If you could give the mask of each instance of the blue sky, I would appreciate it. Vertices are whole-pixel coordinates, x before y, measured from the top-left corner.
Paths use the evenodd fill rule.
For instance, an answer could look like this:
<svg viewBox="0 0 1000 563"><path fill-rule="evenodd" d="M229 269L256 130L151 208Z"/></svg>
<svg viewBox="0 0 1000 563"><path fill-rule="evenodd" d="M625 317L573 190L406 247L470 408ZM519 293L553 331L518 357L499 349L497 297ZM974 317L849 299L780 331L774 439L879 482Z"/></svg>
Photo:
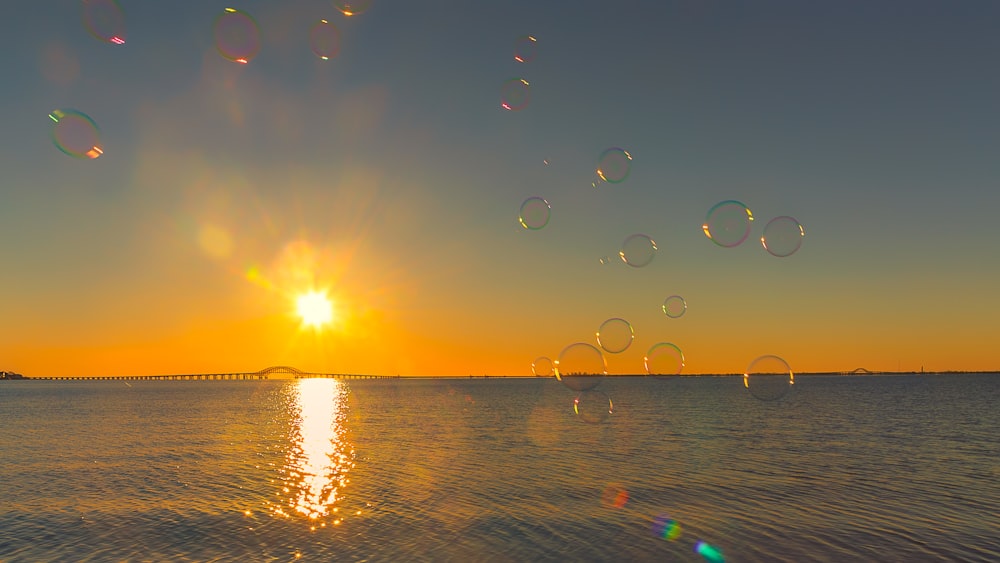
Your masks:
<svg viewBox="0 0 1000 563"><path fill-rule="evenodd" d="M577 2L376 2L363 14L347 19L328 2L121 2L129 28L125 46L98 42L80 24L80 2L20 3L3 22L4 72L0 254L8 272L0 284L0 307L8 321L0 340L0 352L24 372L208 370L233 364L337 363L357 371L525 374L534 358L588 338L607 317L626 317L637 331L633 348L608 358L612 372L635 373L647 348L657 341L675 341L685 350L692 372L739 371L757 354L778 353L800 370L997 368L994 322L1000 314L996 290L1000 162L997 4L986 2ZM299 239L329 258L324 272L371 321L327 337L306 350L289 344L249 354L240 347L248 323L281 333L271 318L286 306L242 279L251 264L276 274L276 256ZM106 153L95 161L77 161L54 149L47 114L60 106L80 109L99 122ZM263 35L263 50L245 67L225 60L212 48L211 21L229 5L254 14ZM727 198L746 202L756 219L750 241L732 250L714 246L700 231L708 208ZM807 233L801 251L782 260L766 254L756 240L767 220L780 214L797 217ZM633 232L651 235L661 249L645 269L598 263ZM597 156L615 145L634 155L631 175L621 184L591 187ZM338 25L342 42L338 58L321 62L307 48L308 27L323 17ZM538 194L552 204L552 221L541 231L525 232L515 222L520 201ZM532 102L519 113L500 109L499 86L513 76L531 82ZM199 251L199 235L217 226L234 241L223 258ZM538 38L538 56L527 65L513 61L514 41L526 33ZM668 320L656 308L673 292L686 296L690 308L682 319ZM82 356L77 368L52 358L73 352Z"/></svg>

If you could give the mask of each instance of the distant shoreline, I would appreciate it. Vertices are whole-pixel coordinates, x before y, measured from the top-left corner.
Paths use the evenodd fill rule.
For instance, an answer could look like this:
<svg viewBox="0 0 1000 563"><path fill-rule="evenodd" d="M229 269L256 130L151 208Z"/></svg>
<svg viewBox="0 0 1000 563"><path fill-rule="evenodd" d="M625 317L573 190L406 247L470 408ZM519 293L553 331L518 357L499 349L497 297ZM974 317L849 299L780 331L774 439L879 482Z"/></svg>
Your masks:
<svg viewBox="0 0 1000 563"><path fill-rule="evenodd" d="M193 380L240 381L287 380L300 379L338 379L359 380L363 379L422 380L515 379L550 379L554 376L496 375L367 375L341 374L303 374L296 377L281 377L237 378L215 377L211 374L100 376L24 376L18 373L19 377L0 377L0 381L189 381ZM905 371L839 372L807 372L793 373L797 377L812 377L817 376L840 377L909 376L988 375L1000 375L1000 370L974 371L953 371L925 371L921 372ZM659 375L635 374L610 374L603 376L610 379L619 378L651 378L730 377L741 377L744 373L697 373L693 374Z"/></svg>

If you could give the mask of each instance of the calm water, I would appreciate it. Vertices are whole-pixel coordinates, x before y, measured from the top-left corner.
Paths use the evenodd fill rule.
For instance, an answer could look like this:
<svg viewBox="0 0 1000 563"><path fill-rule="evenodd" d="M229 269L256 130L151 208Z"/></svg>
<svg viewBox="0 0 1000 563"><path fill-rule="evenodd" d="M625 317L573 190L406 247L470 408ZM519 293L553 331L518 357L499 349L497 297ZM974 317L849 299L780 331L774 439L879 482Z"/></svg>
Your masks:
<svg viewBox="0 0 1000 563"><path fill-rule="evenodd" d="M614 414L602 424L582 423L572 409L574 393L553 379L340 381L0 382L0 561L595 561L702 561L692 548L699 539L719 549L728 561L1000 561L1000 375L955 376L799 377L793 393L773 404L753 399L736 378L608 379L599 388L614 400ZM680 536L671 541L654 532L654 521L662 514L680 524Z"/></svg>

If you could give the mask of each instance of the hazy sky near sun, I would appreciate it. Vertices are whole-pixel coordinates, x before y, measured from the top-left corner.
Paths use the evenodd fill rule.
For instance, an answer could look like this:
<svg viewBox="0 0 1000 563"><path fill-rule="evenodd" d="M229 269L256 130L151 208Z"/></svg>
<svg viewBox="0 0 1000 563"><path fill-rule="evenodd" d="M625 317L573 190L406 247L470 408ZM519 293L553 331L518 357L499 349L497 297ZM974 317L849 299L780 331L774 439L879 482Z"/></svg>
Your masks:
<svg viewBox="0 0 1000 563"><path fill-rule="evenodd" d="M998 369L1000 157L1000 3L979 1L501 2L375 0L367 11L348 19L329 0L121 2L128 34L122 46L99 41L82 24L83 2L18 2L0 22L0 124L0 315L0 368L33 376L255 371L273 365L292 365L307 371L428 375L530 375L532 361L578 341L593 343L600 323L616 316L630 321L636 337L626 352L606 355L609 373L642 373L644 353L656 342L673 342L685 352L685 373L740 372L759 354L779 354L797 371ZM261 51L245 66L222 58L213 41L213 23L228 5L253 15L261 32ZM104 154L95 160L71 158L53 146L50 111L78 109L98 123ZM730 198L747 204L754 216L750 238L735 249L715 245L700 228L710 207ZM767 220L793 215L806 231L800 251L783 259L767 254L758 241ZM301 326L294 299L312 289L326 291L334 303L334 323L319 330ZM623 147L634 157L625 182L594 184L598 156L609 147ZM650 265L630 268L616 256L625 238L639 232L659 247ZM309 30L322 18L339 30L339 53L325 62L310 51ZM521 202L534 195L549 201L552 217L542 230L526 230L516 221ZM518 112L501 108L501 85L515 76L530 82L530 102ZM689 309L680 319L664 316L661 305L672 293L685 297ZM534 60L515 62L515 41L525 34L537 38Z"/></svg>

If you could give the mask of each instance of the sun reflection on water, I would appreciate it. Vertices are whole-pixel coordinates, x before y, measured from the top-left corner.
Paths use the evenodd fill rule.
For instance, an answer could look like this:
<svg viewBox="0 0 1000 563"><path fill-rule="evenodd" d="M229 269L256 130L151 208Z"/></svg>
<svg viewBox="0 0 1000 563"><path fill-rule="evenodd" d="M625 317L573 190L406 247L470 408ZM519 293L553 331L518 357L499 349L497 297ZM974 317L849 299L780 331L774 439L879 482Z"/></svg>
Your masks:
<svg viewBox="0 0 1000 563"><path fill-rule="evenodd" d="M288 493L287 508L312 520L339 512L335 506L348 482L347 474L354 466L354 448L346 439L345 423L347 418L347 391L345 385L334 379L301 379L296 381L292 392L293 424L290 437L291 445L286 462L286 484L283 492ZM275 513L281 516L287 516L285 507L275 507Z"/></svg>

